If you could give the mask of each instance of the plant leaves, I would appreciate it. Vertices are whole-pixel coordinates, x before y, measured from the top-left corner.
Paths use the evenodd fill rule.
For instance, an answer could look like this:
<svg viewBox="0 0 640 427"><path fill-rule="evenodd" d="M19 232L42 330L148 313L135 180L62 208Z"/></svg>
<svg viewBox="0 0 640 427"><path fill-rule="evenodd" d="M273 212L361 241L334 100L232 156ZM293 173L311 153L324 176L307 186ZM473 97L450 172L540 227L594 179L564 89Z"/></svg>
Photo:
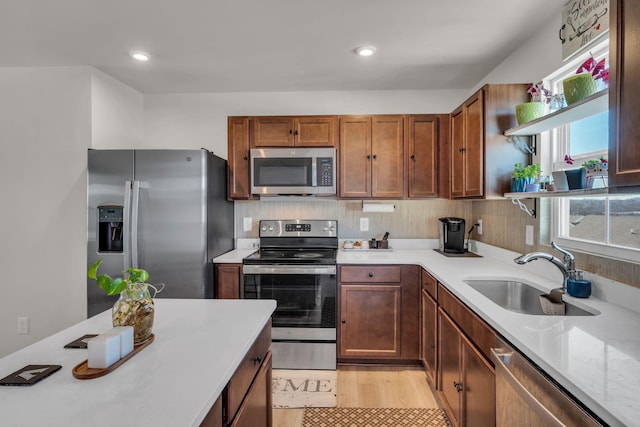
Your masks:
<svg viewBox="0 0 640 427"><path fill-rule="evenodd" d="M95 279L98 277L96 276L98 267L100 266L103 261L103 259L101 258L91 265L88 271L88 278Z"/></svg>
<svg viewBox="0 0 640 427"><path fill-rule="evenodd" d="M96 278L97 283L99 287L109 294L112 284L113 281L111 277L107 275L103 275Z"/></svg>
<svg viewBox="0 0 640 427"><path fill-rule="evenodd" d="M115 295L121 293L126 287L128 283L128 282L120 278L118 278L112 281L110 288L107 292L108 295Z"/></svg>

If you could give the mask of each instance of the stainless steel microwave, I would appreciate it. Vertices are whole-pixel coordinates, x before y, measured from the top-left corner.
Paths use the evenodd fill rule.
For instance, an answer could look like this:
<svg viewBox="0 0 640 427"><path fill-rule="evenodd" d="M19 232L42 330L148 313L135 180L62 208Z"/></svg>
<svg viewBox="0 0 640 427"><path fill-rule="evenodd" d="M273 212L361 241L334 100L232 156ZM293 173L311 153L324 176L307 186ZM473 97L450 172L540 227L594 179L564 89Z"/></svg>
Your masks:
<svg viewBox="0 0 640 427"><path fill-rule="evenodd" d="M303 195L336 196L336 148L292 148L277 148L251 149L250 153L251 167L251 194L266 195Z"/></svg>

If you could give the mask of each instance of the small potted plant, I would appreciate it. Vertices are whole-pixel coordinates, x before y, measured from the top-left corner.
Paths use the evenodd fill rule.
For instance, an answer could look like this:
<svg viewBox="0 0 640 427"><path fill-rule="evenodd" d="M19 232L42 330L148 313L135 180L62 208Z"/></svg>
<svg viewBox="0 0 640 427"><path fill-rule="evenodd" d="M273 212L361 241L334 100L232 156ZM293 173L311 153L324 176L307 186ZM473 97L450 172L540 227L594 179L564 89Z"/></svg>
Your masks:
<svg viewBox="0 0 640 427"><path fill-rule="evenodd" d="M551 96L551 92L545 88L542 81L528 84L527 91L531 96L531 102L524 103L516 105L516 119L519 125L523 124L540 117L544 114L545 104L549 103Z"/></svg>
<svg viewBox="0 0 640 427"><path fill-rule="evenodd" d="M541 172L540 164L536 164L524 166L519 162L514 165L514 170L512 174L512 192L526 192L524 191L534 192L539 191L539 176Z"/></svg>
<svg viewBox="0 0 640 427"><path fill-rule="evenodd" d="M577 70L575 75L569 77L563 80L564 95L568 105L572 104L594 94L599 90L606 88L609 82L609 70L606 66L606 60L604 58L597 62L591 55Z"/></svg>
<svg viewBox="0 0 640 427"><path fill-rule="evenodd" d="M112 308L112 320L113 326L132 326L134 330L134 344L138 345L150 339L154 318L154 303L148 287L153 285L146 283L149 277L148 272L142 269L130 268L126 271L127 275L123 278L113 278L106 274L98 276L96 271L103 261L102 257L89 267L88 278L95 279L99 287L109 295L121 295Z"/></svg>

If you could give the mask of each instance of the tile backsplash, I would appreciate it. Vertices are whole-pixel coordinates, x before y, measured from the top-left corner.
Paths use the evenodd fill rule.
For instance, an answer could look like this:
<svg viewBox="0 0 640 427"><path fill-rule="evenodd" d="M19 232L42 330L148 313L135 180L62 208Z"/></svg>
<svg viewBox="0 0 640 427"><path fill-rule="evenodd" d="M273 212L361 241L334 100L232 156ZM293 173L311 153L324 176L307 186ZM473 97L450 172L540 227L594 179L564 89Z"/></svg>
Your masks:
<svg viewBox="0 0 640 427"><path fill-rule="evenodd" d="M395 210L391 213L363 212L362 201L329 200L297 201L235 201L235 225L237 238L258 238L258 222L262 219L334 219L338 221L339 238L368 239L375 237L380 238L387 230L392 238L421 238L438 238L438 218L446 216L462 217L471 222L472 202L435 199L427 200L396 200L383 202L395 205ZM243 231L243 220L246 216L252 218L252 230L247 232ZM360 218L369 218L369 231L360 231Z"/></svg>

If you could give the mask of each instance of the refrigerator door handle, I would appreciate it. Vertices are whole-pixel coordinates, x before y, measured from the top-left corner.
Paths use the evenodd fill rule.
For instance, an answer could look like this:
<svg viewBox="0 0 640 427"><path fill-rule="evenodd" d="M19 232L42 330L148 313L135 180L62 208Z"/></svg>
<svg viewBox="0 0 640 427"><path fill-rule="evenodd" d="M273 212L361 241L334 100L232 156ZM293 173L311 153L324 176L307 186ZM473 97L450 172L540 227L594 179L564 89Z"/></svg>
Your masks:
<svg viewBox="0 0 640 427"><path fill-rule="evenodd" d="M131 266L131 203L132 181L127 180L125 183L124 193L123 224L123 271L128 270Z"/></svg>
<svg viewBox="0 0 640 427"><path fill-rule="evenodd" d="M140 181L133 181L131 209L131 266L135 268L139 268L138 261L138 229L139 207L140 185Z"/></svg>

